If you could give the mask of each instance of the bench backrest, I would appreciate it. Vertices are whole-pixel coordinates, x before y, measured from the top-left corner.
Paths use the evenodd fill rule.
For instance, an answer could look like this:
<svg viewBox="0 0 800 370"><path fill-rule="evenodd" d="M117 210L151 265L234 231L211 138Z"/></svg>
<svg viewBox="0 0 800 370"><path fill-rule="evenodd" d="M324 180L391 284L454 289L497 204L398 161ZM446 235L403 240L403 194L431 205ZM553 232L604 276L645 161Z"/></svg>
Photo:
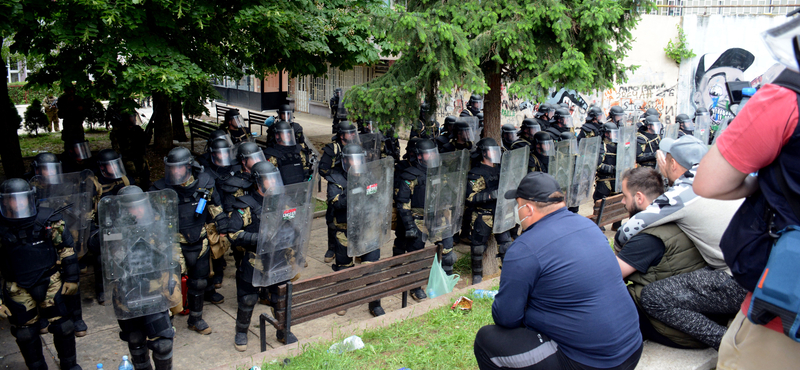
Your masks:
<svg viewBox="0 0 800 370"><path fill-rule="evenodd" d="M235 108L230 107L226 106L222 106L218 104L217 104L215 108L216 110L216 117L218 125L220 122L220 117L222 117L223 119L222 121L224 122L224 115L228 110L235 109Z"/></svg>
<svg viewBox="0 0 800 370"><path fill-rule="evenodd" d="M189 119L190 137L190 145L192 153L195 153L194 146L194 141L196 137L207 140L210 136L210 133L220 128L216 125L202 121L192 118Z"/></svg>
<svg viewBox="0 0 800 370"><path fill-rule="evenodd" d="M292 285L291 308L291 323L294 325L366 303L380 298L399 293L424 285L427 281L434 256L437 248L432 246L413 252L370 263L366 263L329 274L299 281ZM276 320L282 327L286 317L286 300L278 301L275 308ZM279 296L285 296L288 290L287 284L279 286Z"/></svg>
<svg viewBox="0 0 800 370"><path fill-rule="evenodd" d="M604 199L598 200L594 203L593 215L588 218L592 219L598 226L603 226L614 223L618 221L622 221L630 216L622 201L624 194L619 194L617 195L608 197ZM598 217L600 217L599 222Z"/></svg>
<svg viewBox="0 0 800 370"><path fill-rule="evenodd" d="M260 141L266 142L266 136L268 127L264 124L265 120L271 115L261 112L249 111L248 114L248 126L251 132L259 132L259 137L256 141L262 142Z"/></svg>

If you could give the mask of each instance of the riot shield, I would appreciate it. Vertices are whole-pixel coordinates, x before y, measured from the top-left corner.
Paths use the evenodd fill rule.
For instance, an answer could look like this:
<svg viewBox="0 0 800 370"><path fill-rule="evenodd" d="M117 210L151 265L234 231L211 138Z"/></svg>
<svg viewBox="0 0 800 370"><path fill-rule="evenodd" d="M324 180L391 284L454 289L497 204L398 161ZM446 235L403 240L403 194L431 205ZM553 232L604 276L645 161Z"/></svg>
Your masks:
<svg viewBox="0 0 800 370"><path fill-rule="evenodd" d="M29 182L32 187L36 188L37 205L57 210L63 209L60 213L64 220L66 229L72 234L75 252L80 259L88 251L88 243L93 207L94 176L91 170L85 170L81 172L67 173L44 177L39 175L33 177Z"/></svg>
<svg viewBox="0 0 800 370"><path fill-rule="evenodd" d="M467 117L458 117L465 122L472 128L470 141L475 142L480 139L481 130L482 130L480 126L478 117L474 116Z"/></svg>
<svg viewBox="0 0 800 370"><path fill-rule="evenodd" d="M313 216L313 191L314 179L307 181L286 186L281 194L265 196L262 206L258 239L258 246L255 257L252 284L258 287L263 287L290 280L304 268L306 251L310 235L311 224Z"/></svg>
<svg viewBox="0 0 800 370"><path fill-rule="evenodd" d="M676 140L678 137L678 133L680 128L680 124L676 122L677 123L668 124L664 126L664 133L661 139L666 138L671 138Z"/></svg>
<svg viewBox="0 0 800 370"><path fill-rule="evenodd" d="M569 193L567 207L578 207L586 199L591 198L595 175L598 164L600 149L602 145L600 135L595 137L583 139L579 144L572 184L572 189Z"/></svg>
<svg viewBox="0 0 800 370"><path fill-rule="evenodd" d="M366 154L365 158L366 162L370 162L378 160L381 158L381 152L383 141L382 135L377 133L371 133L367 134L359 134L359 139L360 139L362 148L365 150Z"/></svg>
<svg viewBox="0 0 800 370"><path fill-rule="evenodd" d="M469 168L469 154L465 149L453 152L440 154L441 166L427 169L427 178L425 198L425 209L424 222L425 228L424 235L428 241L435 242L451 237L456 233L460 231L466 194L466 179Z"/></svg>
<svg viewBox="0 0 800 370"><path fill-rule="evenodd" d="M117 319L124 320L162 312L180 303L180 249L177 238L178 220L177 208L178 200L177 195L171 188L147 193L126 195L105 197L100 202L98 208L98 218L105 291L112 293L112 305Z"/></svg>
<svg viewBox="0 0 800 370"><path fill-rule="evenodd" d="M515 226L515 218L514 214L518 205L514 199L505 199L503 195L509 190L516 189L524 176L527 174L528 159L530 154L530 146L523 146L523 147L509 151L504 152L501 162L501 168L499 178L498 197L496 205L493 227L493 233L498 234L507 231Z"/></svg>
<svg viewBox="0 0 800 370"><path fill-rule="evenodd" d="M621 192L622 181L620 181L624 172L627 170L635 167L637 151L636 133L637 129L635 125L630 126L625 126L620 128L620 138L617 146L616 165L616 175L615 192Z"/></svg>
<svg viewBox="0 0 800 370"><path fill-rule="evenodd" d="M347 117L348 113L346 107L345 109L344 100L344 94L342 91L339 96L336 118L340 119L341 120L345 120Z"/></svg>
<svg viewBox="0 0 800 370"><path fill-rule="evenodd" d="M377 249L389 241L391 228L394 163L393 158L388 157L381 160L367 162L365 170L361 173L354 173L353 167L348 174L347 182L347 226L348 256L353 257L364 255Z"/></svg>
<svg viewBox="0 0 800 370"><path fill-rule="evenodd" d="M555 143L556 152L549 164L548 173L555 178L561 188L561 191L565 196L568 201L571 197L570 191L572 188L572 184L575 160L574 144L569 140L563 140Z"/></svg>
<svg viewBox="0 0 800 370"><path fill-rule="evenodd" d="M695 120L695 129L692 134L707 146L709 144L709 140L711 125L711 120L709 115L702 114L697 116Z"/></svg>

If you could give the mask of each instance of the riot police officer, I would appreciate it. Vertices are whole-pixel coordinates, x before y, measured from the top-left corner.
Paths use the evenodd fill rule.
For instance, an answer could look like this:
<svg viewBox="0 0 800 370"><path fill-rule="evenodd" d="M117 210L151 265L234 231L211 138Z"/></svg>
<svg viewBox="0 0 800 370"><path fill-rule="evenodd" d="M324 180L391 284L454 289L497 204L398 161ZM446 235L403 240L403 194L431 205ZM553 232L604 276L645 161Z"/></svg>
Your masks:
<svg viewBox="0 0 800 370"><path fill-rule="evenodd" d="M517 129L513 125L509 124L504 124L501 128L501 133L502 147L503 151L511 150L512 144L518 140Z"/></svg>
<svg viewBox="0 0 800 370"><path fill-rule="evenodd" d="M648 115L645 119L643 125L637 132L637 143L638 147L637 152L637 163L641 166L655 168L656 164L656 153L659 147L661 138L660 135L662 125L657 115Z"/></svg>
<svg viewBox="0 0 800 370"><path fill-rule="evenodd" d="M149 142L149 138L141 127L137 123L137 115L133 113L121 113L112 115L112 122L113 128L109 136L113 149L120 154L125 165L127 173L133 178L137 179L137 183L148 188L150 180L150 167L146 157L146 149Z"/></svg>
<svg viewBox="0 0 800 370"><path fill-rule="evenodd" d="M476 145L476 152L479 156L480 162L468 172L468 189L466 201L467 207L473 209L472 215L464 215L470 218L471 238L472 283L476 284L482 281L483 254L486 249L489 238L492 233L494 214L498 193L500 170L501 151L495 140L491 138L483 138ZM512 242L509 231L494 235L498 245L498 250L502 254Z"/></svg>
<svg viewBox="0 0 800 370"><path fill-rule="evenodd" d="M347 201L348 173L357 176L365 171L366 163L365 152L359 144L348 144L343 149L342 166L333 169L330 176L325 179L328 180L327 191L327 199L328 207L333 209L332 223L329 227L335 229L335 261L331 268L336 271L354 266L354 258L348 256L348 232L347 215L348 208ZM385 314L380 301L376 300L368 303L369 312L374 316L380 316ZM366 254L358 256L362 262L373 262L378 261L380 254L380 248Z"/></svg>
<svg viewBox="0 0 800 370"><path fill-rule="evenodd" d="M482 111L483 107L483 99L481 95L476 94L472 94L466 105L466 109L462 110L459 117L471 117L476 116Z"/></svg>
<svg viewBox="0 0 800 370"><path fill-rule="evenodd" d="M74 294L78 290L79 272L77 257L74 253L72 236L66 229L60 214L55 210L35 205L35 191L23 179L8 179L0 185L0 271L4 280L2 299L0 303L0 318L8 318L12 324L11 332L29 369L48 369L43 356L38 322L41 316L51 322L47 330L53 334L53 343L58 353L61 369L80 370L77 360L75 342L74 327L64 303L63 294Z"/></svg>
<svg viewBox="0 0 800 370"><path fill-rule="evenodd" d="M216 291L213 284L209 284L210 264L210 250L207 237L207 224L215 222L217 230L226 230L227 215L222 210L220 198L214 187L214 180L208 173L200 172L196 178L193 172L193 157L187 148L178 147L171 150L164 159L165 165L165 176L153 184L152 190L173 189L178 195L179 231L180 247L186 264L187 284L187 296L189 313L188 328L203 334L210 334L212 330L202 317L204 298L216 304L224 302L224 297Z"/></svg>
<svg viewBox="0 0 800 370"><path fill-rule="evenodd" d="M586 122L581 126L580 130L581 130L577 137L578 141L582 140L584 138L589 138L601 135L603 120L603 113L600 107L595 107L590 108L587 113Z"/></svg>
<svg viewBox="0 0 800 370"><path fill-rule="evenodd" d="M343 92L342 88L335 88L333 97L329 100L329 107L331 111L331 115L333 119L332 126L332 133L336 133L337 126L344 118L340 117L338 113L340 102L343 98Z"/></svg>
<svg viewBox="0 0 800 370"><path fill-rule="evenodd" d="M536 148L533 144L535 143L535 135L541 131L542 133L540 124L534 119L530 118L527 118L523 120L521 128L519 132L518 139L511 144L511 149L517 149L526 146L530 147L529 155L528 172L542 171L542 163L540 159L536 154ZM549 137L549 133L543 132L544 136ZM545 167L544 166L546 172L546 165Z"/></svg>
<svg viewBox="0 0 800 370"><path fill-rule="evenodd" d="M608 118L607 121L614 123L616 127L620 127L622 121L626 114L623 108L617 105L618 106L612 106L609 110Z"/></svg>
<svg viewBox="0 0 800 370"><path fill-rule="evenodd" d="M444 121L443 126L443 130L435 139L435 143L441 152L444 145L448 144L452 139L454 135L453 127L458 119L454 116L447 116Z"/></svg>
<svg viewBox="0 0 800 370"><path fill-rule="evenodd" d="M467 150L471 150L473 146L473 142L471 141L474 135L472 128L468 123L458 120L454 125L454 132L453 136L449 142L441 147L440 151L442 153L465 149Z"/></svg>
<svg viewBox="0 0 800 370"><path fill-rule="evenodd" d="M204 167L208 167L211 163L211 145L213 141L219 138L224 138L228 143L229 141L231 148L233 145L232 141L225 130L218 129L211 132L207 141L205 148L204 153L196 157L195 159L198 164Z"/></svg>
<svg viewBox="0 0 800 370"><path fill-rule="evenodd" d="M88 141L72 139L64 141L64 152L59 156L62 164L62 169L64 173L79 172L88 169L93 170L96 164L92 155Z"/></svg>
<svg viewBox="0 0 800 370"><path fill-rule="evenodd" d="M420 227L424 218L425 198L425 191L427 179L427 169L440 166L439 155L434 143L427 139L422 139L416 143L411 155L417 157L403 173L395 185L395 200L398 217L398 223L402 222L405 231L406 243L402 248L393 248L393 254L397 255L422 249L425 244ZM455 255L453 251L453 240L451 236L439 242L443 246L442 259L442 267L447 273L452 273L452 267L455 262ZM427 298L425 292L420 288L411 289L410 295L417 301Z"/></svg>
<svg viewBox="0 0 800 370"><path fill-rule="evenodd" d="M553 117L553 121L549 127L544 131L551 135L553 141L561 141L561 133L569 131L572 126L572 118L568 110L563 108L560 108L555 110Z"/></svg>
<svg viewBox="0 0 800 370"><path fill-rule="evenodd" d="M224 117L224 122L220 125L219 129L224 130L231 138L233 144L249 141L250 129L244 126L244 122L240 114L238 109L231 109L226 111Z"/></svg>
<svg viewBox="0 0 800 370"><path fill-rule="evenodd" d="M116 259L110 258L104 261L108 270L123 269L127 273L122 276L106 276L113 296L112 302L121 332L119 337L128 344L132 364L136 370L152 369L150 358L151 351L156 370L172 370L173 342L175 332L170 319L170 308L179 312L181 305L179 267L171 267L170 263L178 258L178 252L172 242L173 238L167 220L153 208L149 196L137 186L126 186L118 192L118 204L119 214L115 214L114 227L130 229L145 229L143 238L140 230L133 231L128 237L137 240L126 240L125 244L103 247L107 248L119 248L126 252L123 260L115 265ZM145 300L148 304L134 304ZM115 255L113 249L105 252ZM144 289L134 289L143 286L147 287Z"/></svg>
<svg viewBox="0 0 800 370"><path fill-rule="evenodd" d="M238 211L231 214L231 228L239 230L229 236L232 246L240 261L237 267L236 276L237 297L238 305L235 329L234 346L237 351L246 351L248 342L247 334L255 305L258 301L260 288L253 286L254 276L264 263L263 256L257 254L258 246L258 236L261 226L261 222L266 222L261 216L265 197L272 197L282 194L284 186L279 171L270 163L263 160L254 164L250 169L253 176L253 186L247 194L237 198L234 207ZM277 333L277 339L285 344L296 342L296 338L291 333L287 336L280 329ZM278 299L276 286L269 287L273 304Z"/></svg>
<svg viewBox="0 0 800 370"><path fill-rule="evenodd" d="M539 131L534 134L533 141L533 147L530 154L535 157L537 166L531 172L535 171L547 173L549 168L549 161L550 157L555 155L555 147L554 142L550 133L543 131Z"/></svg>
<svg viewBox="0 0 800 370"><path fill-rule="evenodd" d="M345 145L353 143L360 144L356 127L348 121L339 122L335 140L324 147L318 168L318 172L322 178L329 176L333 168L337 166L341 166L341 150ZM335 233L332 229L328 228L327 237L328 235L328 248L324 256L325 263L333 262L335 245L334 244ZM332 209L328 208L326 211L326 222L330 224L332 217Z"/></svg>
<svg viewBox="0 0 800 370"><path fill-rule="evenodd" d="M679 123L679 128L678 137L681 137L685 135L693 135L694 129L695 129L695 125L692 119L686 114L683 113L676 116L676 122Z"/></svg>
<svg viewBox="0 0 800 370"><path fill-rule="evenodd" d="M279 169L284 184L289 185L309 180L312 175L311 163L300 145L296 141L296 137L292 127L287 121L280 121L273 126L274 144L264 149L265 158L274 166Z"/></svg>
<svg viewBox="0 0 800 370"><path fill-rule="evenodd" d="M413 138L408 141L405 153L400 161L396 162L395 166L393 182L396 193L398 186L398 181L400 181L400 176L407 168L411 167L416 160L416 156L413 154L417 143L423 139L419 138ZM405 238L405 230L403 227L403 223L397 220L397 214L396 205L395 205L393 218L395 234L395 238L393 242L393 255L398 255L403 254L405 250L405 246L407 242Z"/></svg>
<svg viewBox="0 0 800 370"><path fill-rule="evenodd" d="M48 152L43 152L36 155L31 163L31 170L23 176L28 179L29 179L37 175L46 178L50 178L63 173L61 162L56 155Z"/></svg>
<svg viewBox="0 0 800 370"><path fill-rule="evenodd" d="M615 122L609 121L604 124L604 133L598 167L596 174L596 183L593 198L596 201L615 194L616 165L617 149L619 138L619 128Z"/></svg>
<svg viewBox="0 0 800 370"><path fill-rule="evenodd" d="M550 124L550 119L555 110L549 103L545 102L539 105L536 112L534 114L533 120L540 126L541 130L547 129Z"/></svg>
<svg viewBox="0 0 800 370"><path fill-rule="evenodd" d="M428 129L429 123L429 114L430 106L427 102L423 102L420 106L419 115L417 120L414 125L412 125L409 135L409 138L419 137L426 138L433 138L434 134Z"/></svg>

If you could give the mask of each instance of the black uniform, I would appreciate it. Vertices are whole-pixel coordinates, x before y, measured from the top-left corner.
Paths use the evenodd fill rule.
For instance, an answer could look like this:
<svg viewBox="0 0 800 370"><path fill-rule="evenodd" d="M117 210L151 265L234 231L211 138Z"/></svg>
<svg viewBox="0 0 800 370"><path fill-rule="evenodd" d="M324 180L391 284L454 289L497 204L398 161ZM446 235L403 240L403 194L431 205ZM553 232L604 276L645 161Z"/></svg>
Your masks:
<svg viewBox="0 0 800 370"><path fill-rule="evenodd" d="M656 168L656 152L659 148L661 137L657 134L647 132L647 126L643 126L643 130L637 131L637 163L641 166Z"/></svg>
<svg viewBox="0 0 800 370"><path fill-rule="evenodd" d="M468 191L466 201L466 206L474 211L470 215L471 239L471 251L473 282L475 282L474 276L482 277L483 255L492 231L498 193L500 172L500 165L491 166L481 163L469 170L468 177ZM502 255L513 241L508 231L494 235L498 245L498 250Z"/></svg>
<svg viewBox="0 0 800 370"><path fill-rule="evenodd" d="M234 130L230 130L228 123L223 123L219 125L219 129L224 130L228 134L229 134L233 144L237 144L243 142L249 141L250 134L250 129L246 127L241 127Z"/></svg>
<svg viewBox="0 0 800 370"><path fill-rule="evenodd" d="M284 146L276 144L263 150L267 160L280 171L284 185L288 185L310 180L312 174L312 168L308 157L299 144L292 146Z"/></svg>
<svg viewBox="0 0 800 370"><path fill-rule="evenodd" d="M601 135L602 124L593 121L589 121L584 123L580 128L580 132L577 137L577 140L580 142L584 138L589 138Z"/></svg>
<svg viewBox="0 0 800 370"><path fill-rule="evenodd" d="M599 161L599 165L597 170L595 179L596 183L593 198L596 201L612 195L616 195L615 188L616 168L617 148L617 144L604 137L602 143Z"/></svg>
<svg viewBox="0 0 800 370"><path fill-rule="evenodd" d="M547 172L548 165L549 161L547 157L540 156L537 152L535 147L527 137L520 135L519 139L512 144L511 149L512 150L528 146L530 147L528 167L528 172Z"/></svg>

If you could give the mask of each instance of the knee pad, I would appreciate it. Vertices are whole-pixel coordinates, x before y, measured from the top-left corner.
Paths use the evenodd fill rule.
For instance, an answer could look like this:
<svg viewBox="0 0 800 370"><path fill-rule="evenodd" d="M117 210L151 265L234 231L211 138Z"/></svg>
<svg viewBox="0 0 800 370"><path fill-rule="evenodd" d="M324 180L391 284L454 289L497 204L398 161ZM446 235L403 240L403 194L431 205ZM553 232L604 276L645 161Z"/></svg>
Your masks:
<svg viewBox="0 0 800 370"><path fill-rule="evenodd" d="M173 352L173 338L159 338L148 342L147 345L153 352L153 358L156 359L164 360L172 358Z"/></svg>
<svg viewBox="0 0 800 370"><path fill-rule="evenodd" d="M12 335L16 338L17 343L28 343L34 340L39 336L39 332L37 327L32 326L12 326L11 331Z"/></svg>
<svg viewBox="0 0 800 370"><path fill-rule="evenodd" d="M72 335L74 331L74 327L73 323L71 319L62 317L62 318L55 321L51 323L48 327L49 332L56 336L65 336Z"/></svg>
<svg viewBox="0 0 800 370"><path fill-rule="evenodd" d="M191 290L200 291L204 291L207 286L207 280L205 279L194 279L190 278L188 279L187 280L187 289L191 291Z"/></svg>
<svg viewBox="0 0 800 370"><path fill-rule="evenodd" d="M485 245L472 245L471 248L472 259L482 259L484 251L485 251L486 247Z"/></svg>
<svg viewBox="0 0 800 370"><path fill-rule="evenodd" d="M127 332L129 333L121 332L120 336L121 339L128 342L129 347L138 347L143 346L146 342L146 338L145 334L141 331Z"/></svg>
<svg viewBox="0 0 800 370"><path fill-rule="evenodd" d="M246 307L251 308L255 306L258 301L258 295L256 294L247 294L249 295L239 296L238 299L238 303L240 307L241 308Z"/></svg>
<svg viewBox="0 0 800 370"><path fill-rule="evenodd" d="M443 267L446 266L452 266L455 264L456 260L456 255L452 251L449 253L443 253L442 256L442 263Z"/></svg>
<svg viewBox="0 0 800 370"><path fill-rule="evenodd" d="M442 247L444 251L448 251L453 249L453 246L454 242L453 237L449 237L444 239L439 243Z"/></svg>
<svg viewBox="0 0 800 370"><path fill-rule="evenodd" d="M144 325L144 334L149 338L163 337L168 338L174 338L174 330L170 320L169 313L166 311L160 313L148 315L143 317Z"/></svg>

